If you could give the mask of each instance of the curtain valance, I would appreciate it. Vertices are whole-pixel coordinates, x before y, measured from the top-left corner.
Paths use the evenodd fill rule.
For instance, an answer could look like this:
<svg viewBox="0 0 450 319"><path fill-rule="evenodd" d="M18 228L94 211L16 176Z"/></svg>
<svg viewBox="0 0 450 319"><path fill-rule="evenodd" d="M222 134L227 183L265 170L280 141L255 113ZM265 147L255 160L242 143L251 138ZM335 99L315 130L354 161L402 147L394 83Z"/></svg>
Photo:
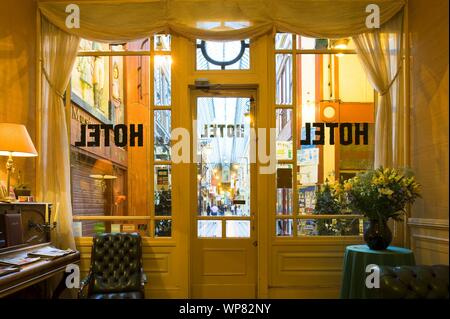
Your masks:
<svg viewBox="0 0 450 319"><path fill-rule="evenodd" d="M372 3L380 8L380 25L384 24L403 8L405 0L160 0L138 1L72 1L39 2L39 10L49 21L68 33L92 40L107 41L128 40L145 37L152 33L164 32L181 35L193 39L198 38L214 40L253 38L270 31L274 28L281 31L290 32L313 37L336 38L356 35L370 31L366 25L366 19L370 12L366 12L366 7ZM80 28L67 28L66 21L69 14L66 10L68 4L76 4L80 11ZM229 27L229 22L240 22L243 27L236 31ZM206 22L210 27L216 25L214 29L204 27Z"/></svg>

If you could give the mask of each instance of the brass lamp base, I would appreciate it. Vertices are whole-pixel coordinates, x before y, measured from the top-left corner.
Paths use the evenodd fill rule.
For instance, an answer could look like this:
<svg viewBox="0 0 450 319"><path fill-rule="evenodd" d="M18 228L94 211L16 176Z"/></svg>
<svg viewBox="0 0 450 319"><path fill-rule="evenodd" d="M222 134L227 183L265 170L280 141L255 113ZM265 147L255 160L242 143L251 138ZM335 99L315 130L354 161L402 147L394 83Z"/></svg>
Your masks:
<svg viewBox="0 0 450 319"><path fill-rule="evenodd" d="M6 190L8 195L5 197L0 199L1 202L16 202L16 198L10 196L10 181L11 175L13 168L13 161L12 154L9 154L9 155L8 159L6 163L7 177L7 183Z"/></svg>

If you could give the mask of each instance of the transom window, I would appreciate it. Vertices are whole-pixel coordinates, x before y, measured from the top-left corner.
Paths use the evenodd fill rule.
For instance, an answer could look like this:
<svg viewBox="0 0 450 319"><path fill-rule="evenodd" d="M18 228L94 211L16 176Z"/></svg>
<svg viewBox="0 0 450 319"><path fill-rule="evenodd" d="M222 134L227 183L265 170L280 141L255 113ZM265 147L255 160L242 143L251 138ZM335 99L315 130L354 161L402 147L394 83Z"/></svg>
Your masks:
<svg viewBox="0 0 450 319"><path fill-rule="evenodd" d="M241 70L250 69L249 39L246 40L238 41L231 41L223 42L211 41L197 40L197 70Z"/></svg>

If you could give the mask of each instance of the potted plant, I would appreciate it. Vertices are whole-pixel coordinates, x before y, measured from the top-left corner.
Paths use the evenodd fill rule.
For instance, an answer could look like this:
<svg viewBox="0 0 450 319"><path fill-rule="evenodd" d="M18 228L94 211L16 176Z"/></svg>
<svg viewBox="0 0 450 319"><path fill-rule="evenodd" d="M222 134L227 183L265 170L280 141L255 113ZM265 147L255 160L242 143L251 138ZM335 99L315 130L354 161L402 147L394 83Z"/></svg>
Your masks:
<svg viewBox="0 0 450 319"><path fill-rule="evenodd" d="M420 186L416 181L411 172L404 170L381 167L375 170L371 170L361 173L344 183L344 189L348 197L350 207L355 210L365 215L369 220L369 226L364 233L364 239L370 248L376 250L382 250L387 248L392 240L392 234L386 222L391 218L397 221L402 221L401 217L405 211L407 204L413 204L416 198L420 196L419 192Z"/></svg>

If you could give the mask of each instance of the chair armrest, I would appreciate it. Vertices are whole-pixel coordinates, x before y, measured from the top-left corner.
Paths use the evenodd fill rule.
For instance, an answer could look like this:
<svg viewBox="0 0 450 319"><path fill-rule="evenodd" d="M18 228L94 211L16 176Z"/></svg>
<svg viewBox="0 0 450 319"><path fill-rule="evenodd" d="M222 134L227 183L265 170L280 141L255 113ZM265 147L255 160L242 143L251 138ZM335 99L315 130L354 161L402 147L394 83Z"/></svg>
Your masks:
<svg viewBox="0 0 450 319"><path fill-rule="evenodd" d="M80 281L80 286L78 292L78 298L81 299L85 299L87 296L88 295L84 292L86 287L88 287L92 276L92 272L90 270L88 274L84 279Z"/></svg>

